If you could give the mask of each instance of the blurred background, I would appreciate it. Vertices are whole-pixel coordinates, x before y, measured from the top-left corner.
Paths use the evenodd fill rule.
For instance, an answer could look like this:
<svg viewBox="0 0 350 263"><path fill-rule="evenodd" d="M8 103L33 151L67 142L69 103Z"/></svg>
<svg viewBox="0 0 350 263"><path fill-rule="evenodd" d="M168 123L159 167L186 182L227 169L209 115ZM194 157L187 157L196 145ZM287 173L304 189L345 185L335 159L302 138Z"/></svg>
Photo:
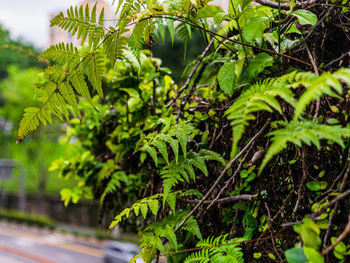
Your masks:
<svg viewBox="0 0 350 263"><path fill-rule="evenodd" d="M74 155L74 149L60 143L68 125L57 121L46 127L41 127L35 132L31 134L20 144L16 144L17 129L25 108L35 104L34 100L36 95L34 85L39 79L40 73L49 62L37 56L51 45L61 42L75 42L71 35L57 28L50 28L50 19L60 11L64 11L72 5L95 4L96 0L37 0L33 1L19 0L11 1L0 1L0 262L73 262L79 259L88 262L101 262L107 243L95 243L96 240L121 238L118 234L105 231L98 223L98 203L91 200L80 200L78 204L69 204L66 208L60 197L60 190L75 185L74 181L61 178L49 169L52 162L63 157L67 159ZM199 34L194 34L190 44L193 48L187 51L185 59L183 43L177 38L172 45L170 39L153 45L154 55L161 58L164 65L172 70L174 79L180 83L183 66L197 56L203 48L202 40ZM114 12L111 0L98 0L98 10L105 8L105 17L113 27ZM79 241L58 235L56 231L86 238L94 238L94 240ZM32 232L36 228L44 229L56 232ZM56 244L69 243L68 248ZM134 240L133 236L126 236L122 238ZM61 255L54 259L51 254ZM79 247L74 247L73 243Z"/></svg>

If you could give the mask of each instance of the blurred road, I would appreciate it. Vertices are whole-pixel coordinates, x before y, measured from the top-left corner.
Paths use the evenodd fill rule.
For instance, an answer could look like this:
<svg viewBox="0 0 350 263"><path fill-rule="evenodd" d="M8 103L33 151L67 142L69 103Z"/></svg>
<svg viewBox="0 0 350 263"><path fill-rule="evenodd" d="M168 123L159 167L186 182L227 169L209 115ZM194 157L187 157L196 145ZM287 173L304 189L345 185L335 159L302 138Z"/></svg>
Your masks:
<svg viewBox="0 0 350 263"><path fill-rule="evenodd" d="M103 263L103 245L95 242L89 242L85 240L78 240L75 238L71 238L68 236L56 233L51 233L48 231L41 231L28 228L18 227L8 224L0 223L0 263Z"/></svg>

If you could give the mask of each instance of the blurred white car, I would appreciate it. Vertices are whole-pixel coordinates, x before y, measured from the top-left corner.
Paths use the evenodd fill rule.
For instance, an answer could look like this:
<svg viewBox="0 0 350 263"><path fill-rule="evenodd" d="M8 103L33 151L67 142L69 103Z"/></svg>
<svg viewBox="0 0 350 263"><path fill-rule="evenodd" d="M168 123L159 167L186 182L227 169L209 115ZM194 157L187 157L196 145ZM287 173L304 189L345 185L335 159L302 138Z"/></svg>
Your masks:
<svg viewBox="0 0 350 263"><path fill-rule="evenodd" d="M128 243L116 241L110 241L107 245L104 251L104 263L128 263L134 256L140 252L137 245L132 243ZM136 258L136 263L144 263L143 259L139 258L137 260Z"/></svg>

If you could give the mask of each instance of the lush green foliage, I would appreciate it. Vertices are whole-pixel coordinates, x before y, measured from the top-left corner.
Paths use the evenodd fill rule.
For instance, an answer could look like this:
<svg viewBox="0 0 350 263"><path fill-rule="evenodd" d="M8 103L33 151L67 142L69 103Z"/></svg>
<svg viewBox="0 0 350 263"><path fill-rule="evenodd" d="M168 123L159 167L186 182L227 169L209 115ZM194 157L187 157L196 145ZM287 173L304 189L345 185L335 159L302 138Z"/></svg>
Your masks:
<svg viewBox="0 0 350 263"><path fill-rule="evenodd" d="M57 63L46 69L38 89L39 106L26 109L18 131L18 142L41 124L52 123L52 115L71 121L64 143L72 143L79 154L69 160L58 160L52 166L52 170L58 170L61 176L80 180L75 188L61 190L64 203L76 202L83 197L93 197L101 201L102 211L117 214L110 226L133 224L140 231L142 251L139 256L150 262L161 254L168 255L170 262L271 262L286 256L289 262L322 262L320 229L326 229L324 247L339 204L332 212L328 211L320 218L308 219L315 205L324 206L334 195L344 191L347 184L349 135L349 100L350 70L346 69L318 74L320 71L302 37L307 29L315 30L319 20L317 15L292 1L288 5L274 2L264 5L253 5L251 1L231 0L227 11L203 1L119 1L117 8L119 16L115 26L105 28L103 12L98 15L95 7L71 8L53 18L52 24L68 31L85 45L81 49L69 44L59 44L48 49L41 55ZM152 56L152 42L166 38L165 24L172 40L175 34L184 42L185 50L194 31L200 31L207 46L201 55L184 69L185 83L180 89L172 80L168 69L161 67L161 62ZM286 238L280 224L304 218L303 224L294 228L304 242L302 247L288 250L297 238ZM311 62L285 54L300 46L311 58ZM335 250L345 259L347 251L340 246ZM189 255L185 253L196 244L201 249ZM312 178L306 185L310 191L303 191L305 198L301 196L305 179ZM343 10L336 13L341 17L348 14ZM325 181L320 181L327 171L329 175ZM288 201L293 194L295 206ZM339 229L347 229L342 221ZM341 176L345 182L336 184ZM316 203L317 195L324 198ZM338 231L333 234L342 237ZM303 71L312 69L314 73Z"/></svg>

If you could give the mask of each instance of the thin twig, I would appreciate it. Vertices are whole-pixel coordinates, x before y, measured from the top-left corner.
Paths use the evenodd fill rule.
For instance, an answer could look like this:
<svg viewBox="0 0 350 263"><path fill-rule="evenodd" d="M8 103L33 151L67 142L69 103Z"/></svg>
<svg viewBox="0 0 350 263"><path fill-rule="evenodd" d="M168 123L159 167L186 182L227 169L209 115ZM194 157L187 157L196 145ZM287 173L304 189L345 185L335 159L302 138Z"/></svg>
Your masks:
<svg viewBox="0 0 350 263"><path fill-rule="evenodd" d="M227 164L213 185L206 194L201 200L187 215L174 230L174 232L177 232L184 224L194 213L203 203L210 196L213 191L217 186L226 173L231 167L234 162L247 150L249 149L249 148L256 139L265 129L269 124L270 123L270 119L268 119L262 128L256 133L245 147Z"/></svg>
<svg viewBox="0 0 350 263"><path fill-rule="evenodd" d="M337 213L337 211L339 203L336 203L334 208L334 212L331 215L328 224L327 230L324 237L323 242L323 246L326 247L326 243L327 243L330 232L331 226L334 219ZM347 168L343 178L342 183L340 187L340 192L342 192L346 189L345 188L350 171L350 160L349 151L347 161Z"/></svg>
<svg viewBox="0 0 350 263"><path fill-rule="evenodd" d="M182 93L189 85L191 80L198 68L202 62L203 58L205 57L213 43L214 43L215 38L213 37L205 49L202 53L200 57L198 58L196 63L194 67L190 73L185 83L177 92L176 96L172 99L170 103L165 106L167 108L169 108L179 97Z"/></svg>
<svg viewBox="0 0 350 263"><path fill-rule="evenodd" d="M315 60L312 55L308 46L306 42L305 43L305 47L309 58L314 70L315 74L319 76L319 73L317 65ZM315 112L313 118L313 122L315 122L319 114L320 106L320 99L317 99Z"/></svg>
<svg viewBox="0 0 350 263"><path fill-rule="evenodd" d="M236 176L239 171L240 171L242 166L246 159L252 147L249 147L251 148L247 150L247 152L240 163L239 164L233 175L228 179L224 186L225 187L222 187L220 191L217 195L208 206L207 209L208 211L214 203L216 203L222 194L229 185L234 183L235 181ZM253 144L252 145L253 147Z"/></svg>
<svg viewBox="0 0 350 263"><path fill-rule="evenodd" d="M220 203L220 204L232 202L239 200L246 200L251 201L251 200L256 198L256 195L245 194L241 194L243 195L232 196L219 199L209 200L202 202L202 204L205 204ZM188 203L197 204L202 201L201 200L201 199L196 200L180 199L178 200Z"/></svg>
<svg viewBox="0 0 350 263"><path fill-rule="evenodd" d="M336 247L335 246L339 244L350 232L350 215L349 213L347 225L346 226L343 232L342 232L334 243L324 250L323 250L321 254L323 255L323 256L327 254L332 250Z"/></svg>
<svg viewBox="0 0 350 263"><path fill-rule="evenodd" d="M321 209L310 216L311 217L315 218L321 214L327 209L330 207L331 207L336 203L343 199L347 196L350 195L350 189L337 196L327 204L321 208Z"/></svg>
<svg viewBox="0 0 350 263"><path fill-rule="evenodd" d="M348 52L347 52L343 54L339 57L333 60L327 64L323 67L325 69L329 67L335 63L343 59L348 56L350 57L350 51Z"/></svg>
<svg viewBox="0 0 350 263"><path fill-rule="evenodd" d="M297 200L295 206L293 210L293 214L295 214L298 208L300 200L301 200L301 196L302 190L304 186L304 182L307 176L306 163L306 159L305 161L306 155L306 148L304 147L302 151L302 169L303 175L300 182L298 191L298 195Z"/></svg>
<svg viewBox="0 0 350 263"><path fill-rule="evenodd" d="M273 235L271 228L271 226L269 223L268 227L269 233L270 231L270 236L271 240L274 250L278 257L281 263L282 261L283 263L283 260L280 255L278 251L277 250ZM271 215L270 210L266 202L264 202L265 207L267 211L269 222L271 219Z"/></svg>
<svg viewBox="0 0 350 263"><path fill-rule="evenodd" d="M259 3L259 4L273 8L279 8L279 4L278 2L274 2L269 0L255 0L255 2ZM280 9L286 10L290 10L290 4L286 3L281 3L280 5Z"/></svg>

